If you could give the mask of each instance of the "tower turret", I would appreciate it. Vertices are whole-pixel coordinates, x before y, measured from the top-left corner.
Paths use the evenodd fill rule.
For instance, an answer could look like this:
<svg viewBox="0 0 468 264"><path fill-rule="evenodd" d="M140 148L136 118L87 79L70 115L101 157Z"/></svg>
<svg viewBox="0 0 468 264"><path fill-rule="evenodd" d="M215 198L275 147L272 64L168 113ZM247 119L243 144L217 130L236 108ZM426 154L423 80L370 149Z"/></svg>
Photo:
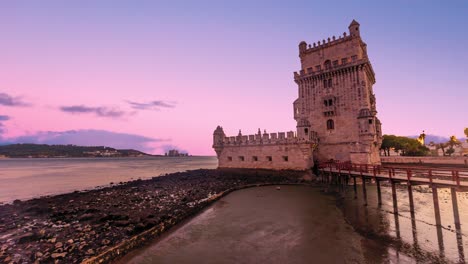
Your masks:
<svg viewBox="0 0 468 264"><path fill-rule="evenodd" d="M213 134L213 147L219 158L219 156L224 146L224 142L225 134L222 127L221 126L217 126L217 127Z"/></svg>
<svg viewBox="0 0 468 264"><path fill-rule="evenodd" d="M355 36L360 36L360 32L359 29L360 25L357 21L353 19L353 20L349 26L349 31L350 35L354 37Z"/></svg>
<svg viewBox="0 0 468 264"><path fill-rule="evenodd" d="M299 54L300 54L304 53L307 49L307 43L305 41L301 41L303 42L300 42L299 47Z"/></svg>
<svg viewBox="0 0 468 264"><path fill-rule="evenodd" d="M306 119L299 119L297 123L297 137L301 140L310 140L311 130L311 126L310 122Z"/></svg>

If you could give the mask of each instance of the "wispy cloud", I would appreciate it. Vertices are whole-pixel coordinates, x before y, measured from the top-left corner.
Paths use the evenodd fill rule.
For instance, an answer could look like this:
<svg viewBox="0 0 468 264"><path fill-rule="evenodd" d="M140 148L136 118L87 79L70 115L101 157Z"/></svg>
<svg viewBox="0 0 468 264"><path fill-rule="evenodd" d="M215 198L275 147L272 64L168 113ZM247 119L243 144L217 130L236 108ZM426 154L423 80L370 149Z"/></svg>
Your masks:
<svg viewBox="0 0 468 264"><path fill-rule="evenodd" d="M85 146L106 146L121 149L135 149L146 152L151 153L155 151L156 147L152 146L159 143L170 141L166 139L153 138L135 134L121 133L104 130L96 130L90 129L88 130L49 131L42 131L27 135L14 138L4 139L1 144L27 143L44 144L59 144L64 145L71 144Z"/></svg>
<svg viewBox="0 0 468 264"><path fill-rule="evenodd" d="M23 101L22 97L14 97L8 94L4 93L0 93L0 105L14 107L21 107L30 106L30 104Z"/></svg>
<svg viewBox="0 0 468 264"><path fill-rule="evenodd" d="M10 117L5 115L0 115L0 139L5 130L4 127L5 127L3 123L5 121L11 120L10 119Z"/></svg>
<svg viewBox="0 0 468 264"><path fill-rule="evenodd" d="M124 111L120 110L116 108L102 107L93 107L82 105L73 105L71 106L62 106L61 105L60 110L67 113L76 114L94 114L99 117L118 118L122 117L128 114Z"/></svg>
<svg viewBox="0 0 468 264"><path fill-rule="evenodd" d="M157 101L143 102L127 101L127 102L133 109L142 110L159 110L162 108L175 108L176 104L176 102L169 101L155 100Z"/></svg>

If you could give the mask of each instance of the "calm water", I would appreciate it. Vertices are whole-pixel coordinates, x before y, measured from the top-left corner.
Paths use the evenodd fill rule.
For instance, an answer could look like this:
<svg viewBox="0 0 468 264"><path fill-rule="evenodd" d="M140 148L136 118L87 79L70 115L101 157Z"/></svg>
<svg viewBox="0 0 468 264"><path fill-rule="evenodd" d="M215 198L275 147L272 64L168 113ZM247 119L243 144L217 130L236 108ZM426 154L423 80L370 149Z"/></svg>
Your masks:
<svg viewBox="0 0 468 264"><path fill-rule="evenodd" d="M0 203L6 203L18 199L22 200L42 196L71 192L77 190L91 189L97 186L102 186L125 181L151 178L162 174L204 168L212 169L217 167L217 157L137 157L139 158L71 158L49 159L0 159Z"/></svg>

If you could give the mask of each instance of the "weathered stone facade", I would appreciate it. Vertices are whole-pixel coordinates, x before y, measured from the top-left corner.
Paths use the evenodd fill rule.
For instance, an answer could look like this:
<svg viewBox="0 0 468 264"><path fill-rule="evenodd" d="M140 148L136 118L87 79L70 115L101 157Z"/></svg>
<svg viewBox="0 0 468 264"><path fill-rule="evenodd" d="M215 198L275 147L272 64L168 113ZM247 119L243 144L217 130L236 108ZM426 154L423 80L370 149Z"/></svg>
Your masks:
<svg viewBox="0 0 468 264"><path fill-rule="evenodd" d="M294 103L294 117L298 124L306 120L310 122L312 130L318 133L319 146L315 152L316 159L320 161L331 160L350 161L354 163L380 163L379 150L381 142L381 124L377 116L375 95L372 87L375 82L375 75L367 54L367 46L360 37L359 24L353 20L349 27L349 36L345 33L337 39L335 36L309 46L306 42L299 43L299 56L301 60L301 72L293 74L295 81L298 85L299 97Z"/></svg>
<svg viewBox="0 0 468 264"><path fill-rule="evenodd" d="M214 133L214 148L217 154L220 168L255 168L278 169L304 170L313 166L313 151L316 145L316 137L314 133L302 134L297 135L292 131L286 133L282 132L269 134L265 132L261 134L260 129L256 135L243 136L240 131L237 137L226 137L222 128L218 126Z"/></svg>
<svg viewBox="0 0 468 264"><path fill-rule="evenodd" d="M382 137L381 132L381 123L376 115L376 101L372 86L375 82L375 75L367 54L367 46L360 37L359 24L353 20L349 27L349 33L339 37L333 37L310 45L303 41L299 45L299 55L301 63L301 70L294 73L294 79L298 86L298 99L293 102L294 118L297 122L297 133L289 132L287 137L282 134L260 134L248 136L226 137L221 127L217 128L214 134L214 148L219 158L219 167L287 169L309 169L315 160L322 162L331 160L348 161L355 163L380 164L379 149Z"/></svg>

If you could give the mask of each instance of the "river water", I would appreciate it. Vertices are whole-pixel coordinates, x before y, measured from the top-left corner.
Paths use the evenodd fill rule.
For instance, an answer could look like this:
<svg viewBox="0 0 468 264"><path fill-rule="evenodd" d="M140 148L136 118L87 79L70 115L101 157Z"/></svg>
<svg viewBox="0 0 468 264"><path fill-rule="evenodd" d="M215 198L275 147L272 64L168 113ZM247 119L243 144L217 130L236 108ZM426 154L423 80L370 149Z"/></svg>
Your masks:
<svg viewBox="0 0 468 264"><path fill-rule="evenodd" d="M139 179L146 179L164 174L201 168L212 169L217 167L217 157L196 157L148 157L126 158L67 158L29 159L0 159L0 204L11 202L16 199L24 200L41 196L58 194L94 188L98 186L105 186L116 183Z"/></svg>

